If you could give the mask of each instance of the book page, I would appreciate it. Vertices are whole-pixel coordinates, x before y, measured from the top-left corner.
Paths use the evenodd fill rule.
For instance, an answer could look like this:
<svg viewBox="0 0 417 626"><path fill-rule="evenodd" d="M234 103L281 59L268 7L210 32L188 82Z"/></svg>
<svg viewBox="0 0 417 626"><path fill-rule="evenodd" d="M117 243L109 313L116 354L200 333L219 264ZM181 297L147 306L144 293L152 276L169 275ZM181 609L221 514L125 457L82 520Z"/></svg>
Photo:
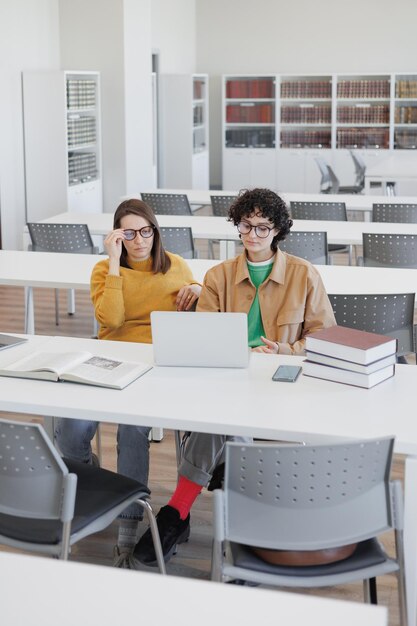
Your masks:
<svg viewBox="0 0 417 626"><path fill-rule="evenodd" d="M91 353L87 352L60 353L37 352L21 359L3 368L4 370L22 372L50 371L55 373L59 376L66 371L81 363L91 357Z"/></svg>
<svg viewBox="0 0 417 626"><path fill-rule="evenodd" d="M147 371L151 366L144 363L136 363L119 361L105 357L95 356L90 356L89 359L76 367L66 371L62 379L84 382L106 386L124 386Z"/></svg>

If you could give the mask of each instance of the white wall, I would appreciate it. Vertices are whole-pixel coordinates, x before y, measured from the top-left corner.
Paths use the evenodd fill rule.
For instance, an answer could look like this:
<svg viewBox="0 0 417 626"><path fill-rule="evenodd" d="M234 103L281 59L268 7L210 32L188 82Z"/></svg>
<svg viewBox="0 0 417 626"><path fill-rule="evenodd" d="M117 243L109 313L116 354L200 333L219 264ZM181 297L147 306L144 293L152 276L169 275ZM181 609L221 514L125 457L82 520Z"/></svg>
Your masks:
<svg viewBox="0 0 417 626"><path fill-rule="evenodd" d="M160 73L194 73L196 60L196 25L195 10L196 0L152 0L152 48L159 52L160 68Z"/></svg>
<svg viewBox="0 0 417 626"><path fill-rule="evenodd" d="M25 203L22 112L21 72L24 70L42 69L57 69L59 65L58 0L16 0L10 1L0 0L0 71L1 83L0 116L0 202L2 233L2 244L5 249L21 248L23 228L25 223Z"/></svg>
<svg viewBox="0 0 417 626"><path fill-rule="evenodd" d="M211 183L218 186L221 182L221 73L347 73L417 71L417 38L415 34L417 19L417 0L351 0L347 3L341 0L295 0L291 2L280 0L196 0L197 71L210 73L210 161Z"/></svg>

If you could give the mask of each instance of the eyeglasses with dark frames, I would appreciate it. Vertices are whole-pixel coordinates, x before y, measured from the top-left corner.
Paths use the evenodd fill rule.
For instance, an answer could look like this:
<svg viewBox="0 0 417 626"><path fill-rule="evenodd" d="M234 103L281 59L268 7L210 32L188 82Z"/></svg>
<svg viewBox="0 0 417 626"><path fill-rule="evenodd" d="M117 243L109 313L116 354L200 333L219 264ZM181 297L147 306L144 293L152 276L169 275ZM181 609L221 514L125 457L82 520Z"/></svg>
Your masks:
<svg viewBox="0 0 417 626"><path fill-rule="evenodd" d="M256 226L252 225L247 222L242 221L237 224L237 229L240 234L247 235L254 229L256 235L260 238L267 238L272 230L276 227L269 227L263 224L257 225Z"/></svg>
<svg viewBox="0 0 417 626"><path fill-rule="evenodd" d="M140 229L124 229L124 231L123 232L126 240L131 241L135 239L138 232L142 238L148 238L152 237L154 233L155 227L151 225L152 226L147 226L143 227Z"/></svg>

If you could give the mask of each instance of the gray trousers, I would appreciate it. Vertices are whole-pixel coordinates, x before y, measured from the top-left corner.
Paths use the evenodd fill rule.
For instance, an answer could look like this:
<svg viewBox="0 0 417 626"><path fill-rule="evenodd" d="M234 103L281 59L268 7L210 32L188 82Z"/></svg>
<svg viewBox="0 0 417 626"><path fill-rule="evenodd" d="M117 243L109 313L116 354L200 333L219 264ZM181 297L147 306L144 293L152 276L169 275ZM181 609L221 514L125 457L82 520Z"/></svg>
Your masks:
<svg viewBox="0 0 417 626"><path fill-rule="evenodd" d="M204 487L210 482L213 472L217 465L221 464L224 460L225 445L226 441L236 441L244 443L252 442L252 438L248 437L239 437L219 435L215 435L203 433L191 433L185 445L184 455L179 467L178 471L180 475L185 477L191 481Z"/></svg>

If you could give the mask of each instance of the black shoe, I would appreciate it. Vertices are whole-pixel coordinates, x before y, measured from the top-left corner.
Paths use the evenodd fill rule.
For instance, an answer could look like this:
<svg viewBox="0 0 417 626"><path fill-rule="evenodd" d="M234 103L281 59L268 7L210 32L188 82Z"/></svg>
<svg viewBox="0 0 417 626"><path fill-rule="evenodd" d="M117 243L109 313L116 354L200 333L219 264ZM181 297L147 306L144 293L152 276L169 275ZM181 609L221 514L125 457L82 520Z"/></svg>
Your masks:
<svg viewBox="0 0 417 626"><path fill-rule="evenodd" d="M179 511L168 505L161 508L156 518L164 559L166 563L176 551L177 544L185 542L188 540L190 533L190 515L184 520L180 519ZM148 528L139 541L134 549L133 556L140 562L149 566L156 566L157 562L151 532Z"/></svg>
<svg viewBox="0 0 417 626"><path fill-rule="evenodd" d="M207 487L207 491L213 491L216 489L221 489L223 488L225 469L225 463L221 463L214 469L211 480Z"/></svg>

